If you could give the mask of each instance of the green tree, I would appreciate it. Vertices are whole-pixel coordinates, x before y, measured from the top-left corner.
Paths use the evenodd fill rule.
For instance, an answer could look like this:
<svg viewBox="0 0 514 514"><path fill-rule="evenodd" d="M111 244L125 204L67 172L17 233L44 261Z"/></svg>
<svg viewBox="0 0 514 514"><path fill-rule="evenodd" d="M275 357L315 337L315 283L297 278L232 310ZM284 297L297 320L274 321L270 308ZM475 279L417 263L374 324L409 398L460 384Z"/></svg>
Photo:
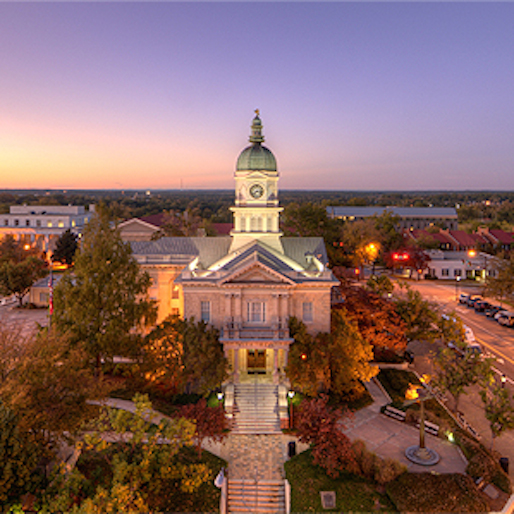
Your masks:
<svg viewBox="0 0 514 514"><path fill-rule="evenodd" d="M52 257L52 260L67 264L68 266L72 265L74 260L76 251L78 247L77 236L70 230L72 229L68 229L61 234L56 243L56 247Z"/></svg>
<svg viewBox="0 0 514 514"><path fill-rule="evenodd" d="M491 451L493 450L495 439L500 436L506 431L514 428L514 408L511 402L511 398L507 390L495 384L494 386L482 390L480 394L485 408L485 414L486 418L489 422L492 435Z"/></svg>
<svg viewBox="0 0 514 514"><path fill-rule="evenodd" d="M28 293L33 284L48 273L48 266L45 260L38 254L37 250L30 248L26 249L22 242L17 241L11 236L6 236L0 243L0 294L7 295L15 295L21 307L24 296Z"/></svg>
<svg viewBox="0 0 514 514"><path fill-rule="evenodd" d="M489 359L483 359L478 355L473 352L466 351L466 344L462 341L455 341L456 350L448 348L443 348L437 355L434 362L437 371L435 381L436 384L439 389L448 391L454 397L454 410L458 412L459 400L462 394L465 393L466 388L479 383L486 383L489 379L491 375L491 363Z"/></svg>
<svg viewBox="0 0 514 514"><path fill-rule="evenodd" d="M495 271L495 276L488 276L486 279L486 287L485 294L488 296L494 297L500 300L500 301L510 296L514 293L514 252L511 252L510 258L506 259L500 257L494 261L493 268Z"/></svg>
<svg viewBox="0 0 514 514"><path fill-rule="evenodd" d="M150 332L147 336L143 354L143 364L146 378L162 386L182 392L206 395L214 389L220 386L227 376L227 363L219 337L219 333L215 328L208 326L203 322L197 322L193 319L183 320L176 316L170 316Z"/></svg>
<svg viewBox="0 0 514 514"><path fill-rule="evenodd" d="M80 445L83 452L90 452L100 457L107 465L110 472L103 484L95 483L91 484L76 470L71 478L61 475L47 494L46 509L50 511L93 512L139 512L160 511L158 502L177 487L186 494L197 491L200 486L212 478L206 465L201 463L183 463L175 458L182 447L191 445L194 432L194 424L183 418L172 419L161 418L159 422L153 424L155 414L147 395L136 395L133 400L136 406L135 413L117 409L104 408L98 418L91 423ZM86 497L80 505L76 503Z"/></svg>
<svg viewBox="0 0 514 514"><path fill-rule="evenodd" d="M424 299L419 291L413 290L407 287L407 294L396 301L396 310L406 325L406 335L409 340L427 340L432 341L439 336L439 331L436 324L438 320L438 316L434 306Z"/></svg>
<svg viewBox="0 0 514 514"><path fill-rule="evenodd" d="M37 445L29 432L20 429L17 417L14 412L0 401L0 508L5 512L9 510L9 506L27 492L33 492L34 488L40 481L41 477L36 468L42 449Z"/></svg>
<svg viewBox="0 0 514 514"><path fill-rule="evenodd" d="M53 321L58 330L69 334L72 344L84 343L87 354L96 360L96 366L99 370L102 359L110 360L116 355L135 356L141 349L145 327L153 324L156 318L155 302L148 298L149 276L141 271L137 262L133 257L130 245L122 240L117 229L112 227L106 214L100 212L87 225L81 245L76 255L73 273L67 272L55 288Z"/></svg>
<svg viewBox="0 0 514 514"><path fill-rule="evenodd" d="M380 296L382 296L385 294L392 293L394 289L394 286L390 279L385 275L378 276L373 276L369 278L366 284L369 289L374 292Z"/></svg>

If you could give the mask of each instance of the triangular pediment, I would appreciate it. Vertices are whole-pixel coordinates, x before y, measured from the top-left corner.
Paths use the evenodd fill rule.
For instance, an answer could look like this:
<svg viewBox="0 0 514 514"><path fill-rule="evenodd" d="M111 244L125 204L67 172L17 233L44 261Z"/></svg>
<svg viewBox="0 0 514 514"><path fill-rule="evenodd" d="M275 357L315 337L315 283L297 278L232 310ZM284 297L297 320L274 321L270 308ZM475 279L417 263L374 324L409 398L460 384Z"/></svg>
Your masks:
<svg viewBox="0 0 514 514"><path fill-rule="evenodd" d="M251 262L248 262L226 274L220 282L220 284L269 284L294 285L295 283L290 278L276 270L270 268L256 259Z"/></svg>

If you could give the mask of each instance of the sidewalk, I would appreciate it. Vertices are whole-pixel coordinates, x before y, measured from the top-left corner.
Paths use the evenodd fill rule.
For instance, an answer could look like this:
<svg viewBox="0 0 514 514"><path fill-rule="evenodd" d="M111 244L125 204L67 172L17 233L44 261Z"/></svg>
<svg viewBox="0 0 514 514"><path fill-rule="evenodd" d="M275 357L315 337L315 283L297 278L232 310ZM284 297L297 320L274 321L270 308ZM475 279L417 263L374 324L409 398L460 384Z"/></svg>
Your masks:
<svg viewBox="0 0 514 514"><path fill-rule="evenodd" d="M491 449L492 436L489 423L485 417L483 405L482 401L478 393L478 387L467 388L466 394L462 394L459 400L459 410L463 413L466 420L480 435L482 444L488 449ZM496 439L494 444L494 448L501 456L509 458L509 476L514 478L514 431L511 430L506 432ZM414 363L409 367L420 374L434 374L433 369L428 348L430 348L429 344L416 343Z"/></svg>
<svg viewBox="0 0 514 514"><path fill-rule="evenodd" d="M360 439L364 441L369 450L374 452L382 458L392 458L402 463L412 472L421 472L434 471L438 473L465 473L467 462L456 445L437 437L426 434L426 446L439 454L440 460L436 465L428 467L414 464L405 457L405 449L410 446L419 444L419 429L387 417L380 413L380 408L389 402L377 385L372 381L365 385L375 400L373 404L358 411L352 417L342 420L346 427L343 431L352 440Z"/></svg>

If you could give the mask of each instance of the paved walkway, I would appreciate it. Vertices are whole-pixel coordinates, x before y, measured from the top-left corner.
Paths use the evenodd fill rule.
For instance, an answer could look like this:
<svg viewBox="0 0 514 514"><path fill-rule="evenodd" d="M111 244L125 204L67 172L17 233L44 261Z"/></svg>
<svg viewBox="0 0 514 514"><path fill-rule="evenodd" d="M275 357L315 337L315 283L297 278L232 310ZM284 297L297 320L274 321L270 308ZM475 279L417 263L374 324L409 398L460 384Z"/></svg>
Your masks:
<svg viewBox="0 0 514 514"><path fill-rule="evenodd" d="M354 413L351 418L344 418L343 423L347 426L343 431L353 440L359 439L364 441L369 450L373 451L382 458L392 458L407 466L408 470L412 472L419 472L434 471L440 473L464 473L467 463L457 446L443 439L426 434L426 446L436 451L440 457L439 463L428 467L415 464L406 458L404 452L407 447L419 444L419 429L387 417L380 413L380 408L390 402L377 385L372 381L366 385L375 400L373 404Z"/></svg>
<svg viewBox="0 0 514 514"><path fill-rule="evenodd" d="M358 411L350 417L343 420L345 427L344 431L352 440L359 439L364 441L368 448L383 458L394 458L407 466L409 470L414 472L433 471L440 473L465 473L466 461L456 446L442 439L426 435L427 446L437 451L441 458L439 463L434 466L426 467L417 465L407 460L404 454L405 448L419 443L419 430L409 425L389 418L380 413L381 406L387 404L388 400L377 385L372 380L367 386L375 401L373 404ZM229 477L268 480L285 478L283 466L288 458L288 442L295 441L298 454L306 449L308 445L299 443L296 437L287 434L265 435L240 435L230 433L222 443L204 440L202 447L229 462ZM110 406L134 412L134 404L130 401L111 398L102 403ZM164 416L156 412L152 421L157 422Z"/></svg>

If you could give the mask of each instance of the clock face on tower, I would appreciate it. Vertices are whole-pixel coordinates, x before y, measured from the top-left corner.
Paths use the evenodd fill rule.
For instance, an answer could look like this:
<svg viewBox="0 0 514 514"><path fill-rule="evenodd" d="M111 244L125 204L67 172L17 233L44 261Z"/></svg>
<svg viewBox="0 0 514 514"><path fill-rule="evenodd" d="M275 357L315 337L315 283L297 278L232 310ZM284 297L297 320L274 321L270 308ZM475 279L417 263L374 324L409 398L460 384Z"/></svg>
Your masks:
<svg viewBox="0 0 514 514"><path fill-rule="evenodd" d="M259 184L253 184L250 188L250 195L255 199L257 199L261 197L264 193L264 188Z"/></svg>

